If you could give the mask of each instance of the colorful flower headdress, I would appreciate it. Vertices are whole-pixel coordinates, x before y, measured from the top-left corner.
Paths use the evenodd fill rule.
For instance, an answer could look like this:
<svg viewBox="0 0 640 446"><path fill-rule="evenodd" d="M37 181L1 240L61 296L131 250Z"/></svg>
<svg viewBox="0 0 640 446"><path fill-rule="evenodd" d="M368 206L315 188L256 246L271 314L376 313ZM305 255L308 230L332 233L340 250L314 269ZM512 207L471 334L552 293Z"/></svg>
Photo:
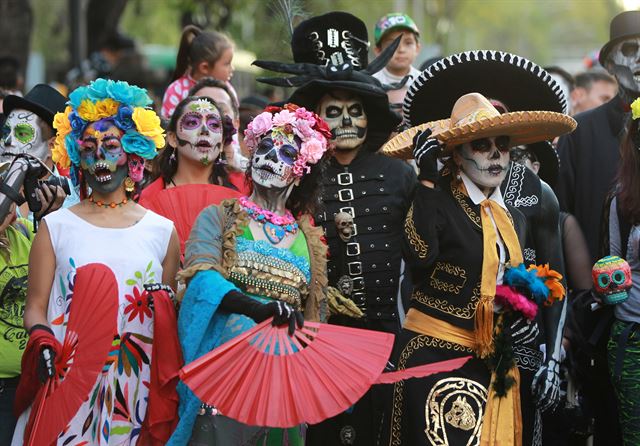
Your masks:
<svg viewBox="0 0 640 446"><path fill-rule="evenodd" d="M632 113L632 119L635 120L639 118L640 118L640 98L637 98L632 102L630 106Z"/></svg>
<svg viewBox="0 0 640 446"><path fill-rule="evenodd" d="M288 103L283 108L271 106L266 108L264 112L256 116L248 125L244 132L244 140L252 152L256 149L261 138L270 132L273 138L281 137L291 142L297 137L302 141L301 147L297 158L293 166L293 172L297 177L301 177L310 171L310 165L316 164L322 157L327 150L328 142L332 136L328 125L316 114L294 104Z"/></svg>
<svg viewBox="0 0 640 446"><path fill-rule="evenodd" d="M152 102L145 90L122 81L116 81L99 78L93 81L87 86L78 87L69 96L68 104L64 112L55 114L53 126L57 132L52 154L53 161L61 168L66 169L72 164L78 166L80 162L79 143L85 130L90 123L106 118L111 118L116 126L124 132L121 142L125 152L137 155L145 159L155 158L158 149L163 148L165 144L164 135L159 118L154 111L146 108Z"/></svg>

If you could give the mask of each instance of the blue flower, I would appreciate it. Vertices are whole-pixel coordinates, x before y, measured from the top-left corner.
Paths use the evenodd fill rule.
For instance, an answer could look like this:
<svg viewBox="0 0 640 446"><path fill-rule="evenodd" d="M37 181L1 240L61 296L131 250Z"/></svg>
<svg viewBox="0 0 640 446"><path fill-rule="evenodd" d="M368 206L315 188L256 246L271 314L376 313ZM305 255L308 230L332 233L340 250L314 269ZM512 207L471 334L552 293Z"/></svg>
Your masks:
<svg viewBox="0 0 640 446"><path fill-rule="evenodd" d="M150 104L152 102L144 89L130 85L126 82L122 81L108 81L107 88L108 96L124 105L132 107L140 106L143 107Z"/></svg>
<svg viewBox="0 0 640 446"><path fill-rule="evenodd" d="M132 128L135 124L132 118L133 109L125 105L121 105L119 108L114 120L116 124L121 130L126 131Z"/></svg>
<svg viewBox="0 0 640 446"><path fill-rule="evenodd" d="M102 78L98 78L90 83L87 89L86 93L89 99L90 99L94 102L104 99L108 97L107 92L107 86L110 81Z"/></svg>
<svg viewBox="0 0 640 446"><path fill-rule="evenodd" d="M83 99L87 99L87 93L88 87L82 86L77 88L69 94L69 102L74 109L78 109Z"/></svg>
<svg viewBox="0 0 640 446"><path fill-rule="evenodd" d="M78 139L82 134L87 124L88 123L81 118L74 109L69 115L69 119L72 130L72 132Z"/></svg>
<svg viewBox="0 0 640 446"><path fill-rule="evenodd" d="M156 147L155 142L132 129L126 131L125 135L122 137L121 142L125 152L138 155L145 159L153 159L156 155Z"/></svg>
<svg viewBox="0 0 640 446"><path fill-rule="evenodd" d="M65 137L65 146L70 159L72 164L77 166L80 162L79 146L76 139L72 132Z"/></svg>

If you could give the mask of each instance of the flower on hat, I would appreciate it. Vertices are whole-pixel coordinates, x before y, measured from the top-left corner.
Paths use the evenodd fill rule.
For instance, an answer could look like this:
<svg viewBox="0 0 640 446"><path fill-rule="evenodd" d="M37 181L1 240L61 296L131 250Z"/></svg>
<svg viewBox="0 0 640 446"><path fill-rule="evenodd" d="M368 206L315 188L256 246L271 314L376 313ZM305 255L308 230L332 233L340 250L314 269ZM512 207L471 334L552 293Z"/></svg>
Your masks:
<svg viewBox="0 0 640 446"><path fill-rule="evenodd" d="M250 150L255 150L261 138L271 132L272 135L279 135L289 140L293 140L297 136L302 142L299 153L293 166L293 173L299 178L310 171L310 165L316 164L322 157L327 149L327 141L332 137L327 124L316 114L294 104L289 103L281 107L269 106L249 123L244 133L244 140Z"/></svg>
<svg viewBox="0 0 640 446"><path fill-rule="evenodd" d="M638 98L632 102L630 108L631 106L632 115L632 119L636 119L640 118L640 98Z"/></svg>

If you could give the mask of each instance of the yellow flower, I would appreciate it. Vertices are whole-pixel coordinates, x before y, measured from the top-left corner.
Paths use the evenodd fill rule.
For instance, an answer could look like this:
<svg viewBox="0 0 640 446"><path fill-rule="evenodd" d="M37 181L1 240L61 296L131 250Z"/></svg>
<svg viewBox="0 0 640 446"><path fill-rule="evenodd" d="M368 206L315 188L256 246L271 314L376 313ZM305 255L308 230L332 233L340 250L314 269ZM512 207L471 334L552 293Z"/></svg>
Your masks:
<svg viewBox="0 0 640 446"><path fill-rule="evenodd" d="M638 98L631 103L632 117L633 120L640 118L640 98Z"/></svg>
<svg viewBox="0 0 640 446"><path fill-rule="evenodd" d="M72 131L69 119L69 114L72 110L72 106L67 106L64 112L59 112L55 115L53 123L53 128L56 129L58 135L62 136L62 140L63 138Z"/></svg>
<svg viewBox="0 0 640 446"><path fill-rule="evenodd" d="M118 111L119 103L111 98L107 98L96 102L96 109L97 119L110 117L116 115Z"/></svg>
<svg viewBox="0 0 640 446"><path fill-rule="evenodd" d="M66 150L64 140L64 136L58 135L55 140L54 145L52 149L52 158L53 162L60 166L67 169L70 165L70 159Z"/></svg>
<svg viewBox="0 0 640 446"><path fill-rule="evenodd" d="M141 107L135 107L131 117L136 125L137 132L153 140L157 148L163 148L165 144L163 129L160 124L160 120L156 113L153 110L145 109Z"/></svg>
<svg viewBox="0 0 640 446"><path fill-rule="evenodd" d="M85 121L92 122L97 120L97 109L96 104L89 100L85 98L81 103L77 110L78 115Z"/></svg>

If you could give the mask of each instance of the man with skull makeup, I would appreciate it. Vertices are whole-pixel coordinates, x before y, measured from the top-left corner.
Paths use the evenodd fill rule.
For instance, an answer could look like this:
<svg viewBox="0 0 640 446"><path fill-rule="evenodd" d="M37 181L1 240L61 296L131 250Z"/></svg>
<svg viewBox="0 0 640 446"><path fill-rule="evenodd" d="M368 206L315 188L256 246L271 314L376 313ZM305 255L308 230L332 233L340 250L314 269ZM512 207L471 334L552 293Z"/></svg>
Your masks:
<svg viewBox="0 0 640 446"><path fill-rule="evenodd" d="M477 93L467 93L454 103L450 118L420 124L400 134L383 147L388 154L404 158L411 157L411 146L420 170L419 177L423 185L418 187L405 223L405 246L414 284L411 307L398 337L392 361L401 369L441 360L473 354L473 359L461 368L450 373L395 384L382 443L386 445L451 445L464 444L507 445L536 444L532 416L527 423L525 411L531 400L531 378L525 379L525 371L530 364L517 358L521 349L536 350L535 331L529 329L536 314L523 315L506 299L502 299L502 288L515 269L524 269L523 248L526 236L526 220L523 214L504 201L500 188L509 168L509 148L515 145L546 139L573 130L575 122L565 114L547 111L523 111L500 114L487 98ZM545 385L546 366L540 368L534 391L545 403L556 397ZM437 158L445 159L445 168L438 173ZM503 387L503 376L510 376L509 383Z"/></svg>
<svg viewBox="0 0 640 446"><path fill-rule="evenodd" d="M640 10L622 12L612 19L610 29L610 40L602 48L599 55L600 63L618 80L618 94L610 101L596 108L577 115L578 128L573 134L559 138L558 151L560 158L560 171L557 192L561 208L575 216L583 231L588 245L592 264L608 246L601 233L604 212L607 208L607 196L613 187L620 159L620 143L631 118L630 105L640 94ZM597 351L603 350L605 337L592 336L589 342L597 346L586 375L591 381L585 385L586 396L595 416L594 444L621 444L613 391L608 379L606 357ZM597 328L599 323L606 325L610 318L606 307L592 313L590 302L585 302L585 313L580 316L580 323L586 324L588 319L599 322L584 327L588 332L607 333L606 327Z"/></svg>
<svg viewBox="0 0 640 446"><path fill-rule="evenodd" d="M327 123L331 131L334 154L327 169L322 196L323 210L315 215L315 221L324 227L330 254L328 269L329 283L357 305L364 315L359 318L344 314L331 315L329 323L397 333L404 313L400 292L403 264L401 249L402 227L416 183L416 177L409 165L376 152L400 123L400 117L391 110L385 88L371 75L384 67L397 47L397 41L369 63L367 58L368 40L366 25L353 15L342 12L332 12L303 21L293 32L292 45L294 64L258 61L256 65L279 72L302 75L292 79L261 79L271 84L299 86L289 100L317 112ZM374 388L353 409L309 429L307 444L373 445L380 425L381 408Z"/></svg>
<svg viewBox="0 0 640 446"><path fill-rule="evenodd" d="M7 118L2 129L2 141L0 145L0 156L3 162L13 162L17 156L23 158L24 162L14 163L5 177L0 196L0 215L5 215L11 202L15 202L20 205L19 214L27 217L30 212L29 206L13 192L22 187L25 177L37 177L29 180L47 179L53 175L57 178L56 184L64 182L71 193L68 197L63 188L44 184L33 191L37 200L40 204L40 208L36 214L37 218L62 206L68 207L78 202L78 194L65 177L59 176L52 160L51 148L54 138L53 120L55 113L64 111L65 99L57 90L45 84L37 85L23 97L12 95L7 96L3 102L3 111Z"/></svg>

